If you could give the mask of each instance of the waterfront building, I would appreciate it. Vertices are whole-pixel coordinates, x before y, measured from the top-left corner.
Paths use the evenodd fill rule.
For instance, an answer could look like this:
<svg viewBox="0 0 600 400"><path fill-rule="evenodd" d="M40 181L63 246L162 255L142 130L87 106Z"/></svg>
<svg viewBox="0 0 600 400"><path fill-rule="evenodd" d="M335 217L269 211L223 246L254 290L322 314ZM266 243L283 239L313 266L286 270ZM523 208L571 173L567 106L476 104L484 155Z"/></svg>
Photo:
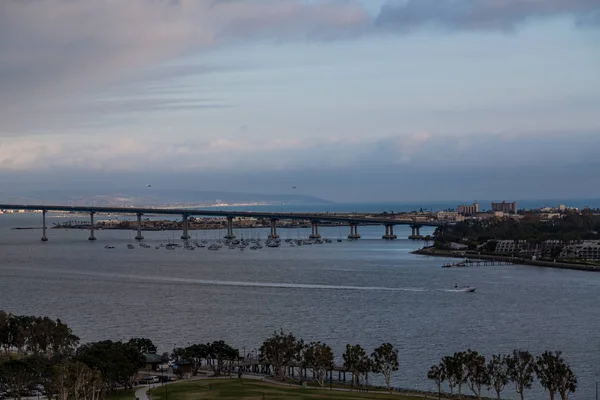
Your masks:
<svg viewBox="0 0 600 400"><path fill-rule="evenodd" d="M540 219L543 220L550 220L562 218L564 215L560 213L554 212L543 212L541 213L540 214Z"/></svg>
<svg viewBox="0 0 600 400"><path fill-rule="evenodd" d="M565 246L562 250L559 257L562 258L576 258L590 260L600 260L600 242L596 241L584 241L581 243Z"/></svg>
<svg viewBox="0 0 600 400"><path fill-rule="evenodd" d="M494 252L499 253L510 254L519 253L527 249L528 245L527 246L527 241L523 240L498 240Z"/></svg>
<svg viewBox="0 0 600 400"><path fill-rule="evenodd" d="M473 203L475 204L469 205L458 205L457 210L458 214L460 214L464 216L468 216L477 214L479 211L479 207L478 202Z"/></svg>
<svg viewBox="0 0 600 400"><path fill-rule="evenodd" d="M509 203L505 201L503 201L499 203L493 202L491 204L491 210L493 211L497 211L505 213L516 214L517 212L517 203L515 202L511 202Z"/></svg>
<svg viewBox="0 0 600 400"><path fill-rule="evenodd" d="M459 222L464 220L464 216L459 213L460 212L444 211L440 211L436 213L436 216L437 220L444 221L454 221Z"/></svg>

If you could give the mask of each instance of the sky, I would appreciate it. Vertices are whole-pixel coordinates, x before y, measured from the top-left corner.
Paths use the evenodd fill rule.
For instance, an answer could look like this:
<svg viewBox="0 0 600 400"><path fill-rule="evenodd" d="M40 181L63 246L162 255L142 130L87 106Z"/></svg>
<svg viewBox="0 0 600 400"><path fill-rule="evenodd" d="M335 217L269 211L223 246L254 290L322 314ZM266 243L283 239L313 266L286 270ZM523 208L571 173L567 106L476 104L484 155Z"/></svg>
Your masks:
<svg viewBox="0 0 600 400"><path fill-rule="evenodd" d="M600 198L600 0L31 0L2 0L0 10L0 192L62 188L96 188L100 190L144 186L265 193L298 193L340 202L424 201L458 199Z"/></svg>

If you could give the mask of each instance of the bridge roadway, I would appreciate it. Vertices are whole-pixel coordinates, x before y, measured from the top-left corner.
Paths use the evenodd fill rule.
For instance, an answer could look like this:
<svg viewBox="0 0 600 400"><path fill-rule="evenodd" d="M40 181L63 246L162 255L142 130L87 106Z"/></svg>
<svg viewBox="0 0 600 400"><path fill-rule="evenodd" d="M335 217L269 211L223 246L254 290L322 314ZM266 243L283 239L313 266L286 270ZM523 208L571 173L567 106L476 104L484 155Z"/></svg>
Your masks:
<svg viewBox="0 0 600 400"><path fill-rule="evenodd" d="M113 207L79 206L49 205L0 204L0 210L20 210L43 211L43 226L44 232L42 240L46 241L46 225L45 216L48 211L89 213L91 229L89 240L95 240L94 233L94 214L98 213L117 214L133 214L138 216L138 234L135 239L144 239L141 235L141 215L183 215L183 234L182 239L188 239L187 219L191 216L224 217L228 218L228 232L225 238L234 239L232 218L246 217L271 219L271 237L276 238L276 220L307 220L312 222L312 239L320 238L318 227L319 222L330 222L347 223L351 229L349 239L359 239L358 225L383 225L387 228L383 239L396 239L392 229L396 225L410 225L412 229L412 235L408 238L421 239L420 226L438 226L446 224L440 221L417 221L413 219L402 219L367 217L363 215L338 215L330 213L294 213L238 211L206 210L183 208Z"/></svg>

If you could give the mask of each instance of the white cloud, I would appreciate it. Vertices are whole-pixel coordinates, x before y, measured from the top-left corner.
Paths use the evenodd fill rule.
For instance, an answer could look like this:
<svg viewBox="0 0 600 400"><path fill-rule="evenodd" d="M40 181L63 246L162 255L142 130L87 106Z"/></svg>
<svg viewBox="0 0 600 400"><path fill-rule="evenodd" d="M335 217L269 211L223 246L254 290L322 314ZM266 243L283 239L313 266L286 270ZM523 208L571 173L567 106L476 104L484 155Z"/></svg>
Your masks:
<svg viewBox="0 0 600 400"><path fill-rule="evenodd" d="M183 53L229 42L264 35L273 38L313 36L317 38L355 28L368 20L365 11L355 3L348 1L323 1L308 3L301 0L106 0L41 0L37 1L3 0L0 5L0 114L5 131L19 128L26 122L47 116L57 105L73 96L115 81L133 71L153 66Z"/></svg>

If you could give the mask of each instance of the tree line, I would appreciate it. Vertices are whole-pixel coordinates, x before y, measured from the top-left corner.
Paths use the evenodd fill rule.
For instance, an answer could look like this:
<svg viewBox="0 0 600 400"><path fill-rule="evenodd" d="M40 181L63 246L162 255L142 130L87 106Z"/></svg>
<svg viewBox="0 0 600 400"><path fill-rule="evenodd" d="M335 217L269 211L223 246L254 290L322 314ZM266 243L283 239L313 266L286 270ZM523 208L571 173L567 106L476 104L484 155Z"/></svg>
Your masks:
<svg viewBox="0 0 600 400"><path fill-rule="evenodd" d="M482 390L486 388L495 392L498 400L506 386L510 383L514 384L515 390L523 400L527 390L531 389L533 383L536 378L541 385L549 394L550 400L554 400L556 393L563 400L567 400L570 393L575 392L577 385L577 379L569 365L562 357L561 352L553 352L547 351L536 357L526 350L514 350L512 354L497 354L487 361L485 357L477 352L470 349L466 351L457 352L450 356L445 356L438 365L430 366L427 377L436 384L440 398L446 386L451 396L456 392L460 400L463 394L463 388L465 384L479 400L482 398Z"/></svg>
<svg viewBox="0 0 600 400"><path fill-rule="evenodd" d="M45 393L48 398L84 400L99 400L107 393L118 387L131 387L138 372L144 365L145 361L141 345L150 341L146 339L133 339L128 342L114 342L109 340L90 343L79 346L79 339L64 322L44 317L13 315L0 310L0 345L3 351L0 357L0 389L8 392L17 399L30 395L32 390Z"/></svg>
<svg viewBox="0 0 600 400"><path fill-rule="evenodd" d="M280 330L264 341L260 348L260 360L273 366L273 373L275 377L286 381L289 367L298 368L300 371L305 368L311 369L318 384L323 386L328 372L333 370L335 358L334 352L329 345L318 341L306 343L301 339L296 338L293 334ZM368 384L368 374L372 372L381 374L386 382L386 386L389 392L392 373L399 370L398 351L391 343L383 343L368 355L366 350L359 345L347 344L345 351L342 356L344 368L352 373L352 386L364 384Z"/></svg>
<svg viewBox="0 0 600 400"><path fill-rule="evenodd" d="M184 348L175 348L170 358L180 363L190 363L192 370L192 375L196 376L204 362L212 372L214 376L220 376L226 371L233 371L236 362L240 359L239 351L223 341L219 340L204 344L194 344Z"/></svg>
<svg viewBox="0 0 600 400"><path fill-rule="evenodd" d="M145 366L147 354L156 354L157 348L149 338L133 338L128 341L105 340L79 345L79 339L65 323L45 317L9 315L0 309L0 389L7 391L16 399L29 395L33 389L43 392L49 399L102 400L104 396L117 388L132 388L139 371ZM577 380L568 363L564 361L560 352L546 352L536 358L527 351L515 351L509 355L494 355L490 360L471 350L444 357L440 363L431 367L426 376L437 384L439 396L447 390L453 396L455 391L461 398L466 385L480 400L482 389L494 390L498 398L508 383L513 383L522 400L536 378L553 400L556 393L564 400L577 388ZM330 346L320 341L306 343L293 334L279 330L260 345L258 361L269 368L276 379L286 380L290 371L296 368L302 380L302 370L311 370L315 381L322 387L335 366L335 354ZM347 344L341 357L344 369L352 374L352 386L368 385L369 373L381 375L389 392L392 374L399 369L399 352L391 343L383 343L370 353L358 344ZM216 376L231 372L244 363L246 355L240 356L239 351L223 340L174 348L172 354L164 353L161 357L163 363L172 360L179 364L190 364L194 376L204 364Z"/></svg>
<svg viewBox="0 0 600 400"><path fill-rule="evenodd" d="M462 242L466 238L472 242L481 244L491 240L522 240L532 243L541 243L547 240L559 240L565 242L584 240L594 240L600 238L600 216L589 213L566 212L562 218L545 221L525 217L520 220L509 218L502 219L468 220L458 222L452 226L441 226L436 229L434 236L439 243Z"/></svg>

